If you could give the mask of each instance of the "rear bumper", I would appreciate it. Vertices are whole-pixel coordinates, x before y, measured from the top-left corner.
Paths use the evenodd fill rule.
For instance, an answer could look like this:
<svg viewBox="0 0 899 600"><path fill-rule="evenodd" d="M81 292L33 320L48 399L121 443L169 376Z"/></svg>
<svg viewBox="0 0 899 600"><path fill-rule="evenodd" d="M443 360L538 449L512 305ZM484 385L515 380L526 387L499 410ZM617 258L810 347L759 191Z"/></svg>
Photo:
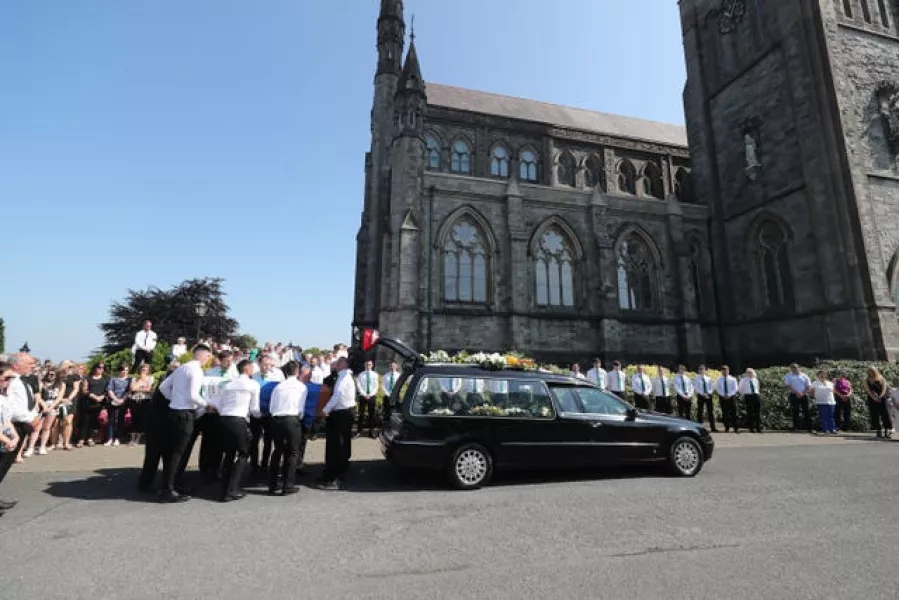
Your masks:
<svg viewBox="0 0 899 600"><path fill-rule="evenodd" d="M450 445L444 442L401 440L396 440L393 432L386 431L381 433L379 440L382 454L389 462L402 467L440 470L446 467L449 456Z"/></svg>

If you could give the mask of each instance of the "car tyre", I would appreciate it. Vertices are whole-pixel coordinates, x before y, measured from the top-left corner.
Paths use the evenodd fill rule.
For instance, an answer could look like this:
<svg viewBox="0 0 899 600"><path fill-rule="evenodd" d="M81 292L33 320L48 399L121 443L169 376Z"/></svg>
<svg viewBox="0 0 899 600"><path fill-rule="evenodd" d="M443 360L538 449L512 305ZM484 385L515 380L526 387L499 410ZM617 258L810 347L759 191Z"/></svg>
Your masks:
<svg viewBox="0 0 899 600"><path fill-rule="evenodd" d="M671 444L669 455L669 466L672 473L677 476L686 477L693 477L701 471L704 463L704 458L702 449L698 441L690 437L680 437Z"/></svg>
<svg viewBox="0 0 899 600"><path fill-rule="evenodd" d="M460 446L453 452L452 457L447 469L449 478L454 487L461 490L470 490L477 489L488 483L492 476L493 470L493 460L489 451L482 445L475 443L467 443Z"/></svg>

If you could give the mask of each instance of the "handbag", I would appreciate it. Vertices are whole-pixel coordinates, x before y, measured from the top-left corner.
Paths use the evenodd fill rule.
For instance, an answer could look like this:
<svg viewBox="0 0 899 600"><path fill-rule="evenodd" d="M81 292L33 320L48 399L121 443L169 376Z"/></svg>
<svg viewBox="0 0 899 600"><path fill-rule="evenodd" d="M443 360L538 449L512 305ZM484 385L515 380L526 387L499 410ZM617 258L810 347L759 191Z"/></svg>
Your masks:
<svg viewBox="0 0 899 600"><path fill-rule="evenodd" d="M106 426L109 421L109 416L107 408L102 408L98 415L98 422L100 426Z"/></svg>
<svg viewBox="0 0 899 600"><path fill-rule="evenodd" d="M126 427L130 427L132 423L132 413L130 409L127 409L124 416L124 423Z"/></svg>

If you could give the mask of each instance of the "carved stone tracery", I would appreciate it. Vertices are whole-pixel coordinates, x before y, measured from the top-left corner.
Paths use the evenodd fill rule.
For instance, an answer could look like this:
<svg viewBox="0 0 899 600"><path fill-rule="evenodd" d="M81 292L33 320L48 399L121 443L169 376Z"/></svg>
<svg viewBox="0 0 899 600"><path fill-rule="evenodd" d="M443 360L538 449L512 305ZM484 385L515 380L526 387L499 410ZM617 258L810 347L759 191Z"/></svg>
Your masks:
<svg viewBox="0 0 899 600"><path fill-rule="evenodd" d="M899 156L899 84L888 81L883 81L878 86L876 92L878 104L878 112L883 123L884 127L884 134L893 156Z"/></svg>

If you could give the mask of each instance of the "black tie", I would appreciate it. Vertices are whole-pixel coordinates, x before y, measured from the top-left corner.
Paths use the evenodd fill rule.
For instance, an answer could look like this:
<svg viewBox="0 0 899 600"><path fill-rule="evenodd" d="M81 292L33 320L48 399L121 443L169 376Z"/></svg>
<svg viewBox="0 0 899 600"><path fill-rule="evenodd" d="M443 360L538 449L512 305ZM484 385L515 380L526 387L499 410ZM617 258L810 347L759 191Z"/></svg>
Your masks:
<svg viewBox="0 0 899 600"><path fill-rule="evenodd" d="M20 379L26 391L27 398L28 402L28 407L29 411L33 410L36 404L34 400L33 392L31 388L30 384L23 379Z"/></svg>

